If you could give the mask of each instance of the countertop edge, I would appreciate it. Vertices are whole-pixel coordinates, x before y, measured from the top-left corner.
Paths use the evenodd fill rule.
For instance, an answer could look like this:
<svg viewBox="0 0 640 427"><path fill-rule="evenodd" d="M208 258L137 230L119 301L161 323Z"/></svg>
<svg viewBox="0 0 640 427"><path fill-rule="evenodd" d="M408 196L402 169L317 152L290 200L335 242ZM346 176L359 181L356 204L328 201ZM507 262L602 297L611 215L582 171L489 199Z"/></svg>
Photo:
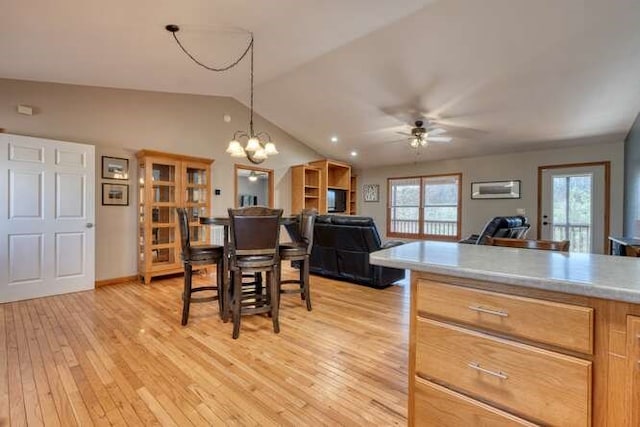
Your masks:
<svg viewBox="0 0 640 427"><path fill-rule="evenodd" d="M395 268L399 268L471 279L487 281L527 288L544 290L622 302L640 304L640 292L622 288L598 287L597 285L563 281L552 279L546 279L493 272L486 270L471 269L453 266L416 262L400 258L392 259L376 256L375 252L370 254L370 264Z"/></svg>

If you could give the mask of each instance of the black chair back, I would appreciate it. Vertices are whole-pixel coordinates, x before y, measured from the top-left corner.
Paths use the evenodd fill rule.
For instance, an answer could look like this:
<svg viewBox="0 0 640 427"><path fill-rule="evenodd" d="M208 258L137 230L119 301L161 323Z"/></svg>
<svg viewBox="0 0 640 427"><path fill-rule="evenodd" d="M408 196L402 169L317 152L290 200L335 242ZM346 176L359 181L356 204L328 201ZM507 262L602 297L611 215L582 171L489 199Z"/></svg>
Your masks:
<svg viewBox="0 0 640 427"><path fill-rule="evenodd" d="M185 208L176 208L178 219L180 232L181 242L181 246L183 259L188 259L190 256L190 231L188 217L187 212Z"/></svg>
<svg viewBox="0 0 640 427"><path fill-rule="evenodd" d="M301 235L301 241L307 245L307 255L310 255L313 247L314 230L315 220L317 216L317 211L314 209L306 209L301 212L298 218L300 237Z"/></svg>
<svg viewBox="0 0 640 427"><path fill-rule="evenodd" d="M231 256L241 256L270 255L274 257L278 256L280 224L280 219L283 213L282 209L274 209L263 207L257 207L253 206L237 209L229 209L231 242L230 243L230 252Z"/></svg>

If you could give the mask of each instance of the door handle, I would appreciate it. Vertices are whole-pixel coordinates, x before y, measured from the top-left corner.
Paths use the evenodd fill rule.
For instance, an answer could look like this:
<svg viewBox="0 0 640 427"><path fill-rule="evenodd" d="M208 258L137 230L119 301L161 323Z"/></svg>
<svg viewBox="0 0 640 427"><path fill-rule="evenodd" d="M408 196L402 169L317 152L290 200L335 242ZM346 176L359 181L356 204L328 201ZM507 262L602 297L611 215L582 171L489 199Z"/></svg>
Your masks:
<svg viewBox="0 0 640 427"><path fill-rule="evenodd" d="M93 228L94 224L92 223L87 223L86 226L86 228Z"/></svg>
<svg viewBox="0 0 640 427"><path fill-rule="evenodd" d="M545 220L542 224L542 225L546 225L545 226L550 224L546 221Z"/></svg>

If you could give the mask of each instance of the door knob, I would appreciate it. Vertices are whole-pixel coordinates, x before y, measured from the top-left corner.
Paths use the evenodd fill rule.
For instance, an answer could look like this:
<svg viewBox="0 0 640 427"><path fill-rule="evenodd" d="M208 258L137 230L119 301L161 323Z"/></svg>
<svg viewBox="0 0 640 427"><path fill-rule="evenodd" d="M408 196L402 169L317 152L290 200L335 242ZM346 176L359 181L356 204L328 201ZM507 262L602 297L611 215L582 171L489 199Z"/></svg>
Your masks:
<svg viewBox="0 0 640 427"><path fill-rule="evenodd" d="M546 226L547 225L548 225L550 224L546 221L545 220L542 224Z"/></svg>
<svg viewBox="0 0 640 427"><path fill-rule="evenodd" d="M86 226L86 228L93 228L94 224L92 223L87 223Z"/></svg>

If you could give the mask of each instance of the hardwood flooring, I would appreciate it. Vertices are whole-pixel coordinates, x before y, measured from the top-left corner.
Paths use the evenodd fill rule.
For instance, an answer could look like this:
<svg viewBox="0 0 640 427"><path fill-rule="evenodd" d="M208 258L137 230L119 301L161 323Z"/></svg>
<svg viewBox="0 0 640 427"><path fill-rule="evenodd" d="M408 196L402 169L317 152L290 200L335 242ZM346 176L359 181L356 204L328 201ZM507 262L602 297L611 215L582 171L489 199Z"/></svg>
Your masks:
<svg viewBox="0 0 640 427"><path fill-rule="evenodd" d="M264 316L243 316L240 339L231 340L232 325L219 321L216 303L192 305L188 327L180 327L182 277L158 280L146 286L136 282L103 287L96 290L0 305L0 426L147 425L185 426L190 425L406 425L409 286L395 286L381 290L310 276L314 311L308 312L296 294L282 295L280 315L281 334L273 334L271 320ZM196 276L196 283L204 283L208 278Z"/></svg>

